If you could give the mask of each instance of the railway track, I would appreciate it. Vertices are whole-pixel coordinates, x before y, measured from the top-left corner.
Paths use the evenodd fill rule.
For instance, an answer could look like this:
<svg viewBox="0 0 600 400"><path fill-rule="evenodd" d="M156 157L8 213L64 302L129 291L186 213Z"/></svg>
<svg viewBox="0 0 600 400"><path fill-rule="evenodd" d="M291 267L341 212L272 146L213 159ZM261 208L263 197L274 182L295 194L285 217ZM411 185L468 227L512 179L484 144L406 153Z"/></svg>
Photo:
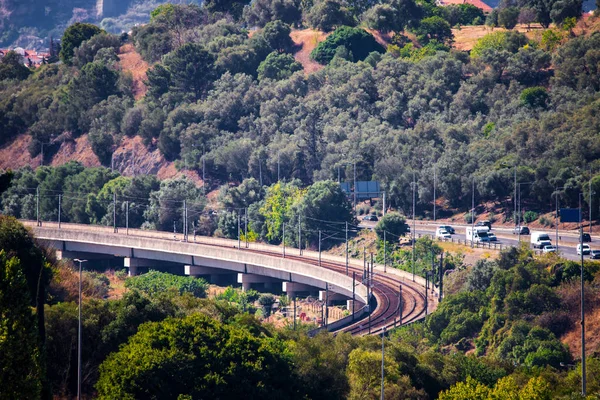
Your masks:
<svg viewBox="0 0 600 400"><path fill-rule="evenodd" d="M417 283L404 280L395 275L378 272L374 273L371 282L372 294L370 305L371 312L365 317L340 329L339 332L348 332L354 335L378 334L384 330L414 322L424 316L426 300L423 287ZM198 237L193 243L221 247L266 255L279 258L283 257L282 252L262 249L242 248L211 238ZM133 236L173 241L173 234L167 232L149 231L130 229L128 235ZM66 229L102 231L112 235L123 235L126 233L122 230L117 233L112 232L112 228L107 227L73 224L62 224ZM346 273L346 264L323 259L319 266L344 274ZM285 258L315 265L319 265L318 258L299 255L286 254ZM356 272L357 282L363 282L363 268L348 264L348 273ZM400 313L400 289L402 286L402 313ZM44 226L56 226L59 224L44 222ZM26 221L26 225L33 226L34 221ZM402 318L400 322L400 314Z"/></svg>

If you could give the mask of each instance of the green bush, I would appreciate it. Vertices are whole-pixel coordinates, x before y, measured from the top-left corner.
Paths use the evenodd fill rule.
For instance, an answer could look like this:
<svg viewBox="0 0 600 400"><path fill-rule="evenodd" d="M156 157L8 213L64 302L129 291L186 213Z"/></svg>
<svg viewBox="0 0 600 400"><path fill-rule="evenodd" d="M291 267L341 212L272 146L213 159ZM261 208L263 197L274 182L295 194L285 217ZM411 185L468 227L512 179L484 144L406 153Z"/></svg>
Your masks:
<svg viewBox="0 0 600 400"><path fill-rule="evenodd" d="M189 276L179 276L167 273L156 271L151 271L145 274L126 279L125 285L127 288L139 290L152 296L168 290L174 288L181 294L188 292L192 294L196 297L205 297L208 285L205 280Z"/></svg>
<svg viewBox="0 0 600 400"><path fill-rule="evenodd" d="M538 219L539 216L537 212L531 211L526 211L523 216L523 220L527 223L530 223Z"/></svg>
<svg viewBox="0 0 600 400"><path fill-rule="evenodd" d="M546 108L549 97L548 93L546 89L542 87L533 87L524 89L521 93L520 100L522 105L532 108Z"/></svg>
<svg viewBox="0 0 600 400"><path fill-rule="evenodd" d="M464 219L465 223L472 224L474 222L473 219L473 214L471 213L466 213L464 217Z"/></svg>
<svg viewBox="0 0 600 400"><path fill-rule="evenodd" d="M324 65L329 63L335 55L339 46L344 46L352 56L352 61L360 61L365 59L372 51L383 53L383 48L377 42L374 37L363 29L344 26L337 29L314 49L311 53L310 58Z"/></svg>

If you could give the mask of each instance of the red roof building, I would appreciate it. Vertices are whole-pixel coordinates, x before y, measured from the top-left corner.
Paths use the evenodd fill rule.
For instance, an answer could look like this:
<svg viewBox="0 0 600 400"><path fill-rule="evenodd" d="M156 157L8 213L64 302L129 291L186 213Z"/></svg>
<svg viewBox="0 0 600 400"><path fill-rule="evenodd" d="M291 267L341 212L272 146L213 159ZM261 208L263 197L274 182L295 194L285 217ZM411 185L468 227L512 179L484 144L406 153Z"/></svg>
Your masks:
<svg viewBox="0 0 600 400"><path fill-rule="evenodd" d="M18 47L13 49L0 49L0 59L4 57L4 55L10 51L14 51L19 54L23 57L24 65L29 66L39 66L43 63L44 59L48 61L50 54L45 52L38 52L35 50L26 50L22 48Z"/></svg>
<svg viewBox="0 0 600 400"><path fill-rule="evenodd" d="M470 4L476 7L481 9L484 13L488 13L492 11L494 9L488 5L481 0L437 0L438 5L443 6L453 5L466 4Z"/></svg>

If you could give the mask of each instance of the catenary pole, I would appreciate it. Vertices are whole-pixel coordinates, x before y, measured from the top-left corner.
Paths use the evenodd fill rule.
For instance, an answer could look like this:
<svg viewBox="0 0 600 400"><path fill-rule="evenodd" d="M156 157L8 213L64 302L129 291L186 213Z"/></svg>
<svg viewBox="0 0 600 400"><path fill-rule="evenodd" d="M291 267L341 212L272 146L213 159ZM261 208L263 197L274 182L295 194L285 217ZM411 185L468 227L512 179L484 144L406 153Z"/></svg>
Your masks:
<svg viewBox="0 0 600 400"><path fill-rule="evenodd" d="M584 284L584 266L583 243L583 233L582 216L581 197L581 193L579 196L579 201L580 239L581 266L580 270L581 290L581 365L582 387L582 396L586 397L587 392L586 387L587 376L586 375L586 361L585 338L585 315L584 311L585 307Z"/></svg>
<svg viewBox="0 0 600 400"><path fill-rule="evenodd" d="M413 229L411 233L412 255L412 273L413 279L412 277L413 283L415 280L415 245L416 233L415 214L415 210L416 188L416 176L413 171L413 194L412 192L413 208L412 206Z"/></svg>
<svg viewBox="0 0 600 400"><path fill-rule="evenodd" d="M58 196L58 227L60 230L61 226L61 199L62 195L60 193Z"/></svg>
<svg viewBox="0 0 600 400"><path fill-rule="evenodd" d="M348 222L346 222L345 225L345 245L346 243L345 259L346 275L348 275L348 271L349 259L348 261L349 256L349 252L348 233Z"/></svg>

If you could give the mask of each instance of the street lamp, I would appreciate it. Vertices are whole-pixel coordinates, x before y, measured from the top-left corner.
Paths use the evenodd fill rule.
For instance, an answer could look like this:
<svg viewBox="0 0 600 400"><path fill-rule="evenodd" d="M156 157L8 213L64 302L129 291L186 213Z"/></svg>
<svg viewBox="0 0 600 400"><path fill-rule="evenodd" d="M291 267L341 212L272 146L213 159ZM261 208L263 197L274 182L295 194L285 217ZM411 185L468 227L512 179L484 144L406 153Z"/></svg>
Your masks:
<svg viewBox="0 0 600 400"><path fill-rule="evenodd" d="M586 363L585 340L585 318L584 309L585 305L584 290L584 264L583 237L582 214L582 197L583 193L579 193L579 211L580 233L579 243L581 258L581 270L580 274L581 284L581 355L582 391L582 395L585 399L586 395Z"/></svg>
<svg viewBox="0 0 600 400"><path fill-rule="evenodd" d="M521 220L521 185L526 185L536 183L533 181L529 181L531 182L524 182L518 183L518 209L517 213L518 223L518 240L520 243L521 228L521 224L520 226Z"/></svg>
<svg viewBox="0 0 600 400"><path fill-rule="evenodd" d="M556 206L555 210L555 229L556 249L558 253L559 245L558 225L559 223L558 219L559 209L559 197L558 192L559 190L563 190L566 188L562 187L557 187L554 192L553 194L555 197L555 202Z"/></svg>
<svg viewBox="0 0 600 400"><path fill-rule="evenodd" d="M82 263L86 262L89 260L74 259L74 261L79 263L79 296L78 324L78 367L77 390L77 399L80 400L81 398L81 365L82 343L82 326L81 321L82 299Z"/></svg>

